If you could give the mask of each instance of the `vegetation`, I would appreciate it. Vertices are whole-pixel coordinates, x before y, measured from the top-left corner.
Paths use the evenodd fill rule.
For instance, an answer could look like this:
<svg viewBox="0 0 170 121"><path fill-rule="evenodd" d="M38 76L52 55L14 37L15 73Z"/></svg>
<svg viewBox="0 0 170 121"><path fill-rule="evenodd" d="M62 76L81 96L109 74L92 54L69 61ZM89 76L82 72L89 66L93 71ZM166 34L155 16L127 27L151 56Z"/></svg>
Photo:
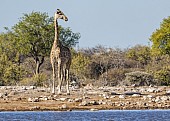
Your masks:
<svg viewBox="0 0 170 121"><path fill-rule="evenodd" d="M141 85L148 85L152 84L157 85L170 85L170 65L169 67L170 59L170 17L168 17L160 24L160 28L155 30L151 36L149 40L153 43L151 47L147 46L137 45L133 47L125 49L113 48L107 48L100 45L96 47L76 50L74 48L78 42L81 34L72 32L71 28L64 28L60 26L60 35L59 37L61 42L66 46L70 47L72 51L71 79L77 81L79 84L84 85L88 83L92 83L99 86L132 85L132 84ZM6 28L4 29L8 30L4 33L0 33L0 85L25 85L48 86L51 84L51 80L52 70L49 58L49 55L54 38L54 30L53 17L49 17L47 13L33 12L29 14L25 14L21 17L19 22L10 29Z"/></svg>

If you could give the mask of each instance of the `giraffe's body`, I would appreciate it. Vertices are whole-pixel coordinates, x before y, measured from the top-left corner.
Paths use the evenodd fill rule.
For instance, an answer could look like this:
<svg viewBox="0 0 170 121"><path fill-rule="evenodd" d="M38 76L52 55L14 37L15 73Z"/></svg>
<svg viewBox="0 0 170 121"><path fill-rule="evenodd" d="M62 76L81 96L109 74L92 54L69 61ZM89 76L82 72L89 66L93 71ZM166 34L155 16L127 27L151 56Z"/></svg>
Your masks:
<svg viewBox="0 0 170 121"><path fill-rule="evenodd" d="M63 12L62 12L58 9L56 13L55 14L54 20L55 24L55 37L54 42L52 47L50 56L53 72L53 82L52 93L55 94L55 81L57 76L58 82L58 94L61 94L61 89L62 81L65 80L67 81L67 94L71 93L69 91L69 73L71 62L71 53L69 48L62 45L62 44L59 40L58 24L57 19L62 19L66 21L68 20L66 16L65 16ZM56 76L56 72L57 70L57 74Z"/></svg>

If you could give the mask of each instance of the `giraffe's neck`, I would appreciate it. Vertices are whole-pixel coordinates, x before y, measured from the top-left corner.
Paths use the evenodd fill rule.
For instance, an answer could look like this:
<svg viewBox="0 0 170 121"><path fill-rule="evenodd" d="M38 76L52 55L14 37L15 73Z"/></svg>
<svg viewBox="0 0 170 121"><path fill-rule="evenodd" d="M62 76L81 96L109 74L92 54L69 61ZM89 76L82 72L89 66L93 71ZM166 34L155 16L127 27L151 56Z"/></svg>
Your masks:
<svg viewBox="0 0 170 121"><path fill-rule="evenodd" d="M57 19L55 18L54 20L55 32L54 44L52 45L56 46L60 46L59 37L59 29Z"/></svg>

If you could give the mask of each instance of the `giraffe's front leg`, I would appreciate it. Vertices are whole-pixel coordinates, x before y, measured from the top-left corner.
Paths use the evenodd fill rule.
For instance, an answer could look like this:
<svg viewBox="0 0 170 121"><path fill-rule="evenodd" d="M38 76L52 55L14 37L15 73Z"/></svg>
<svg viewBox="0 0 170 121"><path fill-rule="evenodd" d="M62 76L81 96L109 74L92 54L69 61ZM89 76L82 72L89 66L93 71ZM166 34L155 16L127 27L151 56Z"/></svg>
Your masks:
<svg viewBox="0 0 170 121"><path fill-rule="evenodd" d="M61 61L59 59L58 64L58 71L57 69L58 73L58 93L60 96L61 92Z"/></svg>

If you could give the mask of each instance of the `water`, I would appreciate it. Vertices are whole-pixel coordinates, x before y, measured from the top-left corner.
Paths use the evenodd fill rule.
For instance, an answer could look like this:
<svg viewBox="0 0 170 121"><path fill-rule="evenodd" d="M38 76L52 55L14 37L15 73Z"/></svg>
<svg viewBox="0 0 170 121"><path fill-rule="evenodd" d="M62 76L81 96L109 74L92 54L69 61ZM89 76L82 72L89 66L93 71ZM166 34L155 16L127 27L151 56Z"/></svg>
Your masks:
<svg viewBox="0 0 170 121"><path fill-rule="evenodd" d="M106 111L102 110L104 111L98 111L94 112L90 111L81 111L63 112L54 112L50 111L40 112L0 112L0 121L170 121L170 110L122 110L114 110Z"/></svg>

